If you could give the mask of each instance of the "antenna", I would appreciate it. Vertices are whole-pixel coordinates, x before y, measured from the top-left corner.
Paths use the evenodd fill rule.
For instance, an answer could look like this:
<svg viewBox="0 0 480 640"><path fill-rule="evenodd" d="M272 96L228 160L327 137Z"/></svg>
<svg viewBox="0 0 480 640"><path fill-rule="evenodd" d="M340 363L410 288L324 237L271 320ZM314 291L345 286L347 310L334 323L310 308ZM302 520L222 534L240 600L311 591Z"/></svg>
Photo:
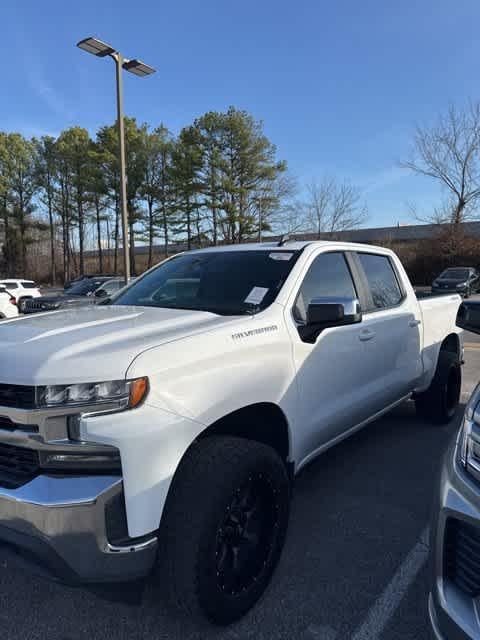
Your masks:
<svg viewBox="0 0 480 640"><path fill-rule="evenodd" d="M287 232L287 234L282 234L278 243L277 246L281 247L282 246L288 242L290 241L290 236Z"/></svg>

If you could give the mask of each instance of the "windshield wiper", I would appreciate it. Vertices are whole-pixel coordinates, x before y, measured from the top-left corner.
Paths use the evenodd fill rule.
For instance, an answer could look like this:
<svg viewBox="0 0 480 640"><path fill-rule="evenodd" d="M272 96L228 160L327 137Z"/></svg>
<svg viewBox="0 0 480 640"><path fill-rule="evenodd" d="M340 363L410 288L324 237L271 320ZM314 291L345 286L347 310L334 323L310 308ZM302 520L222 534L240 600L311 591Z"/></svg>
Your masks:
<svg viewBox="0 0 480 640"><path fill-rule="evenodd" d="M260 310L259 306L255 305L250 308L241 309L235 308L213 307L189 306L182 306L153 303L150 303L146 302L141 302L133 303L128 306L136 306L152 308L195 311L211 313L218 315L230 315L234 316L247 315L253 315ZM112 300L106 299L99 304L110 304L114 305L119 304Z"/></svg>

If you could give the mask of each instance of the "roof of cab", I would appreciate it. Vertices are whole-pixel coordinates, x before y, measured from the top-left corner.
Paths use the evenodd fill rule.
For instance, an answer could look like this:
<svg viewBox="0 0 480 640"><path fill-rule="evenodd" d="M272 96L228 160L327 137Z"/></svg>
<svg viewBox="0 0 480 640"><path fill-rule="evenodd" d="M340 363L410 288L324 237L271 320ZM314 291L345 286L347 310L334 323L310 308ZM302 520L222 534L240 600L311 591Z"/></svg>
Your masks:
<svg viewBox="0 0 480 640"><path fill-rule="evenodd" d="M353 251L363 249L363 250L378 251L385 253L391 253L391 251L385 248L372 245L341 241L325 241L321 240L313 241L287 241L280 246L278 242L258 243L251 243L227 245L220 245L199 249L192 250L188 253L222 251L257 251L261 250L268 251L299 251L307 247L329 247L333 246L340 247L344 250L350 249Z"/></svg>
<svg viewBox="0 0 480 640"><path fill-rule="evenodd" d="M260 250L271 251L275 250L292 251L298 251L309 245L325 245L334 244L333 242L325 241L287 241L280 246L278 242L258 243L251 243L213 246L201 249L192 250L192 252L202 251L200 252L223 251L247 251Z"/></svg>

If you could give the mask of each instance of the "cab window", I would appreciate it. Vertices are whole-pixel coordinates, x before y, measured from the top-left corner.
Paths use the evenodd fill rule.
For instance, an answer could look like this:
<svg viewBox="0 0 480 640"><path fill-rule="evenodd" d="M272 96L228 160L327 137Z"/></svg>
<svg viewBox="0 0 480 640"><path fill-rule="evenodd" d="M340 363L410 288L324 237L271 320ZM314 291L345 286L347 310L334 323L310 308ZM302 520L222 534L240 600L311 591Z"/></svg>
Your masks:
<svg viewBox="0 0 480 640"><path fill-rule="evenodd" d="M398 305L403 300L403 294L400 288L396 275L389 257L388 256L364 253L357 253L366 276L370 290L373 305L370 311L388 308Z"/></svg>
<svg viewBox="0 0 480 640"><path fill-rule="evenodd" d="M344 254L340 252L333 252L320 254L312 263L304 279L294 306L294 316L297 321L302 322L306 322L306 314L308 306L314 298L323 297L341 297L356 298L357 295L352 277L347 263Z"/></svg>

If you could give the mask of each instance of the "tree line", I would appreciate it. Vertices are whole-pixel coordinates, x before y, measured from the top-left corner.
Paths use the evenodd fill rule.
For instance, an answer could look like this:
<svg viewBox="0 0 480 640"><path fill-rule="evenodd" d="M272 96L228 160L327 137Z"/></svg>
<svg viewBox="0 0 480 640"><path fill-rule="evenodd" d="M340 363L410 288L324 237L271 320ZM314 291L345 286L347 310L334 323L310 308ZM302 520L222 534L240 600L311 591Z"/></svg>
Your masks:
<svg viewBox="0 0 480 640"><path fill-rule="evenodd" d="M285 202L293 193L294 185L286 170L286 162L278 159L276 149L263 132L263 125L246 112L231 107L225 112L208 112L174 136L163 124L153 129L146 124L139 125L134 118L125 118L128 224L132 271L135 272L135 244L140 243L148 245L148 267L154 262L153 248L156 243L164 244L166 254L172 241L183 240L188 247L242 242L252 238L260 238L279 221ZM104 272L105 252L113 253L113 271L120 271L121 231L117 126L102 126L93 138L85 128L74 126L62 132L58 137L46 136L28 139L18 133L0 132L0 231L4 231L0 270L8 275L26 273L29 249L38 238L47 236L49 244L49 272L51 283L70 276L75 272L84 273L87 252L96 249L100 271Z"/></svg>
<svg viewBox="0 0 480 640"><path fill-rule="evenodd" d="M125 118L128 222L132 270L136 270L135 245L147 245L147 268L155 261L154 246L163 244L165 256L174 243L181 241L187 248L260 239L273 232L309 232L320 238L361 226L368 218L362 190L349 182L326 176L311 181L299 191L296 182L288 172L286 162L277 158L276 146L265 135L263 125L246 112L231 107L225 112L207 112L174 136L163 123L153 128L146 124L139 125L134 118ZM117 125L101 126L93 137L81 126L73 126L56 137L27 138L18 133L0 132L0 274L27 276L39 244L48 246L48 279L53 283L86 271L89 252L95 250L96 268L120 272L122 241L120 211ZM417 127L409 157L399 165L440 184L444 199L433 211L419 212L411 205L411 215L422 221L448 225L449 253L454 254L464 242L461 222L477 219L480 199L480 103L472 102L464 108L452 106L433 125Z"/></svg>

